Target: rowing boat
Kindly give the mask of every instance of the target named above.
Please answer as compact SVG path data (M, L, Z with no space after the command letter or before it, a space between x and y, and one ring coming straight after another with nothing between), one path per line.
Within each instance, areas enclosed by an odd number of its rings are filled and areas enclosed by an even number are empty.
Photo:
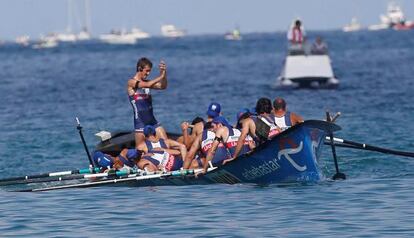
M228 184L245 183L264 185L276 183L318 182L326 178L319 167L319 160L326 136L332 135L333 132L342 129L337 125L330 122L314 120L308 120L284 131L272 139L258 146L254 150L218 167L210 168L205 175L195 176L200 170L183 170L168 172L149 173L141 170L135 170L126 172L96 173L95 169L67 171L12 178L0 180L0 186L18 185L27 184L28 188L13 189L17 191L44 191L60 189L104 186L124 186L135 187L181 185L200 185L222 183ZM119 133L96 145L96 149L100 150L105 153L116 154L126 145L133 147L135 143L133 133Z
M161 180L153 180L129 181L127 185L145 186L178 185L225 183L229 184L242 183L267 184L275 183L296 182L317 182L325 177L318 166L321 152L325 139L328 134L341 129L338 125L325 121L309 120L290 128L281 133L272 139L262 144L247 154L240 156L234 160L209 172L204 176L200 178L188 177L181 178L176 176ZM133 133L119 133L114 136L98 144L96 149L109 154L117 154L125 146L134 146Z

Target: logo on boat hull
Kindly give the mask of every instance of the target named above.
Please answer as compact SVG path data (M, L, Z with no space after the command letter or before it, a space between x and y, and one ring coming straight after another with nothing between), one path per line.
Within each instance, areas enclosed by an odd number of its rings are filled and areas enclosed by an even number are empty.
M278 160L282 160L281 159L283 155L289 163L297 170L301 172L305 171L307 169L306 165L302 166L298 165L290 156L290 155L299 153L303 148L303 142L301 141L298 147L294 148L289 148L281 150L278 153Z

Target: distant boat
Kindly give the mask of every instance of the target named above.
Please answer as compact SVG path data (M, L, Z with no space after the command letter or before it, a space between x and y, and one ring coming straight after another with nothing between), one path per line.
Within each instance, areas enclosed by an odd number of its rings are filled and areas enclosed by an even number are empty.
M173 25L172 24L168 24L166 25L162 25L161 28L161 32L164 37L175 38L177 38L185 36L185 31L177 28Z
M361 25L360 24L355 17L353 17L350 24L348 24L343 27L343 31L345 32L349 32L358 31L362 29Z
M130 34L137 39L146 39L151 37L149 33L143 31L139 28L135 27L134 26L131 30Z
M100 35L99 39L103 42L111 44L136 44L137 42L137 38L133 34L129 33L124 30L119 31L117 30L113 30L108 34L106 34Z
M24 36L20 36L15 39L15 43L20 45L26 47L28 46L30 41L30 37L26 35L22 35Z
M280 75L277 79L276 84L277 87L286 88L326 88L333 89L339 87L339 80L336 78L331 65L331 62L326 44L322 42L319 37L319 44L316 44L318 40L313 44L310 52L307 52L305 45L301 44L291 44L288 50L288 54L286 58Z
M241 40L242 38L241 34L240 33L239 28L238 30L237 28L230 32L227 32L224 37L227 40Z
M32 46L33 49L38 49L53 48L58 46L58 41L53 37L48 36L44 37L41 37L39 41Z
M406 21L405 16L400 6L398 5L394 2L390 2L388 5L386 15L380 15L380 17L381 23L376 25L372 25L367 28L370 30L382 30L386 29L405 30L414 29L414 23L409 21Z

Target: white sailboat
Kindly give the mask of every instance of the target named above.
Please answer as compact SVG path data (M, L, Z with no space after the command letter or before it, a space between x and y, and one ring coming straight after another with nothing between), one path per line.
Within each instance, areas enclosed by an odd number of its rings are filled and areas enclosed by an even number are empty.
M90 40L91 38L91 32L90 34L91 29L90 10L90 5L89 0L84 0L84 14L85 16L83 24L81 31L77 34L77 40L81 41Z
M185 35L185 31L177 28L175 25L170 24L166 24L161 26L161 32L164 37L175 38L184 37Z

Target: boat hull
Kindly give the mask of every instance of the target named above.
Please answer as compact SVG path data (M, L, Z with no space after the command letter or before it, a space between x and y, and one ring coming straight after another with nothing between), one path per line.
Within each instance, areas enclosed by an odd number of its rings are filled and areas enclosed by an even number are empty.
M335 77L331 64L331 61L328 55L324 54L318 55L307 55L302 54L298 55L289 55L287 56L281 73L277 80L277 84L279 87L296 88L337 88L339 85L339 81Z
M151 186L208 184L219 183L233 184L240 183L248 183L264 185L275 183L317 182L325 178L319 167L319 159L326 135L341 128L337 125L322 121L310 120L290 128L278 135L273 139L262 144L253 151L211 171L201 177L189 176L166 176L161 178L149 179L130 180L125 183L118 183L113 185L126 186Z

